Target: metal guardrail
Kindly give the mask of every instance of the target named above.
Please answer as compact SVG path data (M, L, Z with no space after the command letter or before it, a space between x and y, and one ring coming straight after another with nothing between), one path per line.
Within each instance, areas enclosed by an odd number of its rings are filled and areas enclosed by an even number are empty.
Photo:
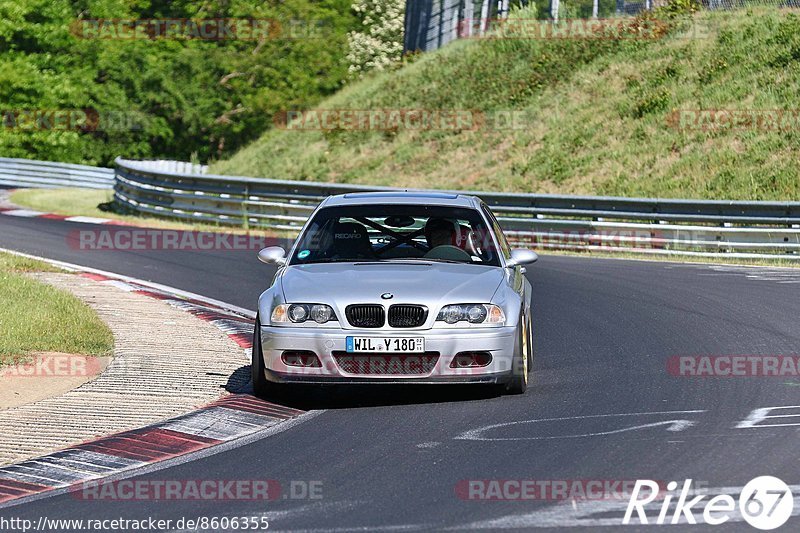
M570 196L451 191L479 196L492 207L511 242L516 245L536 248L688 255L712 257L800 259L800 202L713 201ZM280 180L160 171L145 163L117 158L116 165L115 202L124 209L157 216L215 224L298 232L318 202L328 195L362 191L389 191L406 190L397 188Z
M32 188L77 187L100 189L109 189L113 187L114 181L114 170L110 168L95 167L91 166L13 158L0 158L0 185L13 187Z
M206 174L208 170L208 165L203 165L195 163L171 160L149 160L145 161L137 161L137 165L150 170L174 173L202 174Z

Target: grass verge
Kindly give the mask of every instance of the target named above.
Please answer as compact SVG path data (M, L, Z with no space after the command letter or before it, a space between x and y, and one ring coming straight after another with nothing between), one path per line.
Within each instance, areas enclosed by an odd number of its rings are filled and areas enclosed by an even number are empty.
M25 274L32 272L54 272L59 270L43 262L0 252L0 366L22 361L32 352L57 352L95 356L110 355L113 345L113 337L111 331L90 308L70 293L36 280Z
M99 206L111 201L113 197L113 192L107 190L72 188L63 188L59 189L20 189L12 192L9 198L12 203L33 210L69 216L82 216L104 218L123 219L121 215L101 210Z

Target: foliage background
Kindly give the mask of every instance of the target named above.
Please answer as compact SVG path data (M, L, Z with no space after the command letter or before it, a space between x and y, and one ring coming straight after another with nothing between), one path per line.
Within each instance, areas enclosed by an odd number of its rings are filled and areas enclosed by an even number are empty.
M100 113L132 114L140 129L90 132L66 131L19 131L6 122L0 123L0 156L107 165L118 155L134 158L196 159L203 162L230 154L268 128L278 110L306 107L339 89L347 76L347 33L358 26L349 0L205 0L3 0L0 4L0 111L32 110L93 109ZM322 29L322 38L271 39L257 41L146 40L82 39L69 30L77 19L215 18L235 17L306 21Z

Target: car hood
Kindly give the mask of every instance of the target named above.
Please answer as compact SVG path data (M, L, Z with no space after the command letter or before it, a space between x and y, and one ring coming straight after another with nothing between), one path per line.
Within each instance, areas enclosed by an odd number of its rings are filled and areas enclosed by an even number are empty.
M505 275L504 268L465 264L411 261L392 263L347 263L296 265L286 268L280 278L285 301L291 303L326 303L341 310L347 305L355 303L412 303L426 305L432 310L448 304L461 303L489 303ZM387 300L380 298L383 293L391 293L393 297Z

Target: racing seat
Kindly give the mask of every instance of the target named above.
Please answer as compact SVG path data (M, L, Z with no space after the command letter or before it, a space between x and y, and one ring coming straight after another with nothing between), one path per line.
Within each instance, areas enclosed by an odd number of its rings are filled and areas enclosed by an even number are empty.
M424 258L431 259L438 259L465 262L471 262L472 260L470 255L459 247L451 245L440 245L433 248L424 255Z
M374 252L369 239L368 231L362 224L351 222L344 223L338 222L334 225L333 232L333 238L332 249L334 258L345 259L367 259L374 258Z

